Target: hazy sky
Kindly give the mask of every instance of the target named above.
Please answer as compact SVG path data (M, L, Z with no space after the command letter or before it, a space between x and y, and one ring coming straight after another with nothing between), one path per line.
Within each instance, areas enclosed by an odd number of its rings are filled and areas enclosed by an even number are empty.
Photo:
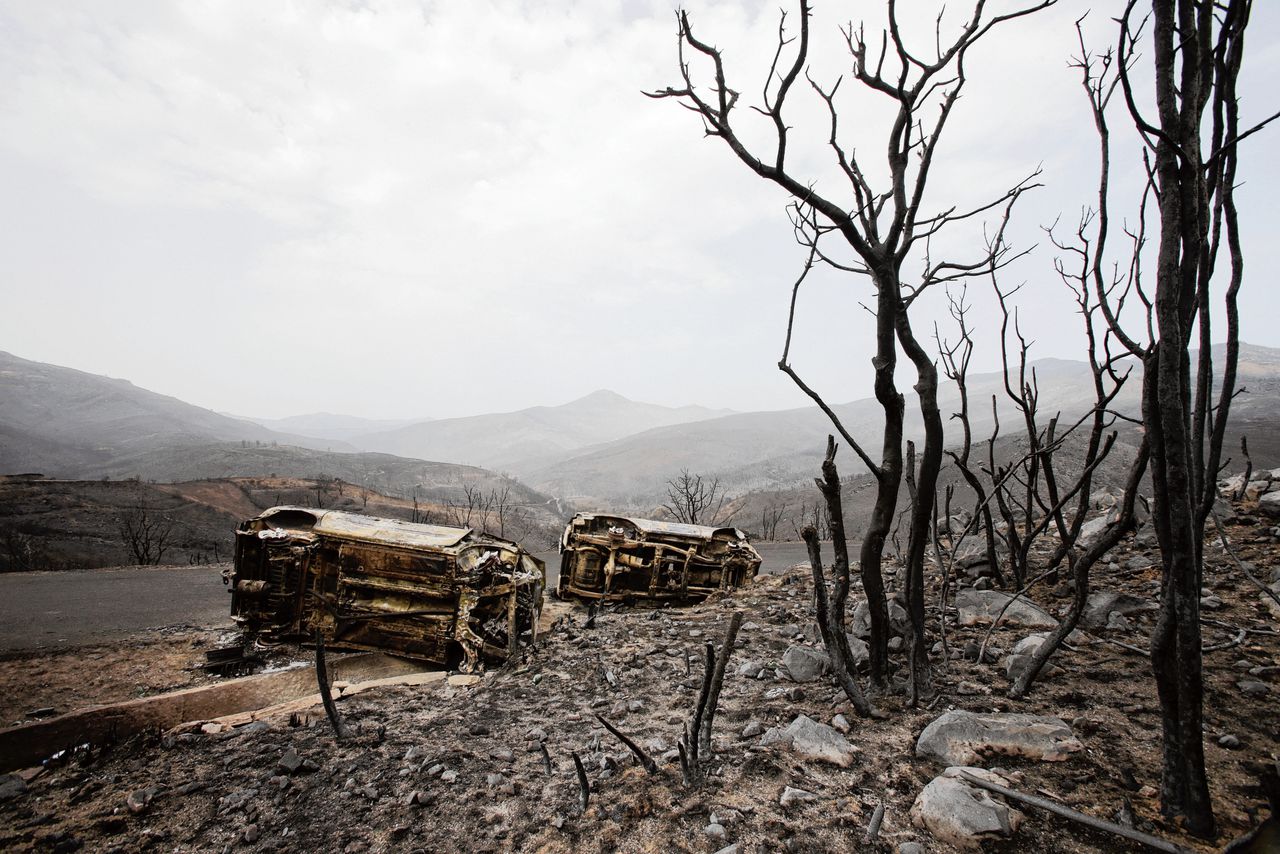
M785 195L754 178L683 109L640 94L676 82L673 2L248 2L0 1L0 350L116 377L214 409L267 417L323 410L378 417L446 416L563 402L602 387L651 402L751 409L799 406L808 402L776 368L790 288L803 257L784 216ZM1072 22L1092 4L1064 0L1054 11L1007 25L979 46L928 197L931 209L984 199L1042 164L1044 185L1019 208L1014 241L1040 247L1005 279L1025 282L1022 315L1043 356L1071 356L1079 347L1077 329L1040 228L1059 216L1073 225L1094 187L1095 141L1070 57L1077 50ZM871 296L863 279L817 276L802 296L793 361L833 401L869 395L871 318L858 305ZM1278 128L1252 140L1243 156L1241 202L1248 270L1242 299L1244 339L1280 346L1276 206ZM777 26L778 3L692 2L688 5L700 35L725 49L732 83L750 100L760 91ZM1256 3L1247 47L1243 116L1257 118L1280 108L1280 13L1270 0ZM850 18L875 26L882 2L821 3L814 21L813 74L828 83L849 65L836 25ZM795 171L832 189L825 121L810 90L794 95ZM875 160L885 131L883 106L846 80L845 124L863 156ZM1096 4L1087 24L1099 48L1111 42L1116 2ZM975 316L985 343L979 366L991 366L994 319ZM972 255L980 229L934 247ZM1117 210L1136 187L1133 171L1118 179ZM942 302L937 294L916 325L924 334ZM931 27L938 4L909 3ZM1116 137L1132 141L1124 116L1115 114ZM990 284L974 283L982 312Z

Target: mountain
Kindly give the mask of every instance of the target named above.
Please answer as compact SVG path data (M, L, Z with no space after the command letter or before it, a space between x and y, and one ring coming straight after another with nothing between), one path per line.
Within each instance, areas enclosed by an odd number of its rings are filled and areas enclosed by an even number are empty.
M0 472L38 471L57 476L73 476L85 467L100 466L119 456L214 441L271 442L316 446L335 444L278 432L136 387L131 382L23 359L0 351Z
M675 408L633 401L611 391L601 390L560 406L538 406L511 412L435 420L391 430L350 437L351 443L363 449L405 456L473 464L500 471L518 465L526 469L569 452L618 439L648 429L696 422L725 415L730 411L691 406Z
M808 482L818 472L827 434L834 431L828 418L815 407L771 412L740 413L691 423L659 427L555 457L510 464L510 470L532 486L578 504L637 508L655 504L665 493L665 482L684 468L719 480L728 494L788 489ZM1224 456L1238 452L1240 435L1247 433L1256 465L1280 465L1280 441L1274 428L1280 421L1280 350L1241 344L1239 384L1249 389L1233 401L1232 426ZM1042 428L1057 411L1064 413L1059 432L1093 405L1092 377L1085 362L1046 358L1032 363L1040 390L1039 415ZM1003 438L1022 433L1022 421L1005 394L1002 373L972 374L968 380L973 442L984 444L994 425L990 403L994 394ZM873 458L878 458L882 413L873 397L832 407L845 426ZM953 385L945 382L938 395L950 446L960 441L959 422L947 417L959 408L959 397ZM1111 408L1134 415L1140 411L1141 368L1135 364L1133 373ZM899 376L899 386L907 395L905 438L920 442L924 430L905 377ZM846 448L840 457L845 475L863 473L854 454Z
M432 420L427 418L407 419L372 419L355 416L322 412L272 419L232 416L258 424L271 430L319 439L337 440L345 443L354 437L366 434L387 431Z

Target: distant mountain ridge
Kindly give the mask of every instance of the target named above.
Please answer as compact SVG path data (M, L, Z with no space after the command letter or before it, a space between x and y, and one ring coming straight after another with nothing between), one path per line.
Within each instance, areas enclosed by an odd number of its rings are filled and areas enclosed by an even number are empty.
M239 416L231 416L258 424L271 430L317 439L346 441L354 437L370 433L392 430L413 424L434 420L429 418L401 419L374 419L357 416L324 412L319 412L274 419Z
M0 472L33 470L56 476L76 476L86 467L102 465L116 457L164 447L175 447L219 441L272 442L322 447L336 444L278 432L134 386L128 381L23 359L0 351Z
M560 406L537 406L515 411L435 420L391 430L349 437L352 444L363 449L425 459L438 459L502 470L519 466L527 468L537 460L547 459L653 428L699 421L731 414L731 410L714 410L698 406L670 407L633 401L612 391L599 390Z

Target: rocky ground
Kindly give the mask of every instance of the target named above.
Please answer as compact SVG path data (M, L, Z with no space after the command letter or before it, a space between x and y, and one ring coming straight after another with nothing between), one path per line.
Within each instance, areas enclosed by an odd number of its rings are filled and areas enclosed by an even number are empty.
M71 752L38 772L0 779L0 850L365 851L950 851L967 832L988 850L1066 852L1142 850L1115 837L1040 811L980 795L950 765L998 769L1001 784L1210 852L1269 814L1253 772L1280 756L1276 694L1280 663L1280 615L1219 546L1206 548L1206 752L1220 837L1210 843L1192 840L1158 814L1160 717L1144 648L1152 625L1159 557L1149 535L1138 535L1097 571L1091 625L1023 701L1005 698L1010 655L1035 627L1006 625L993 632L984 662L976 661L984 617L1003 594L969 587L947 615L947 645L933 650L935 697L925 707L908 708L900 694L876 697L884 719L860 720L824 674L812 625L812 582L801 568L692 608L607 610L588 628L584 610L564 604L554 628L515 664L481 678L369 691L338 704L355 735L339 743L319 710L206 735L199 726ZM702 646L720 638L734 610L745 612L714 723L714 752L701 785L685 786L675 746L699 694ZM1279 582L1275 523L1250 516L1250 504L1226 529L1242 561L1266 584ZM649 774L595 718L598 713L635 738L659 763ZM1032 596L1049 615L1066 608L1066 588L1033 591ZM591 791L584 811L573 755L579 756ZM878 805L886 807L877 839L862 841ZM945 826L948 814L972 818L968 829ZM1044 621L1033 609L1023 609L1023 623ZM1010 718L1007 713L1047 716L1051 721Z

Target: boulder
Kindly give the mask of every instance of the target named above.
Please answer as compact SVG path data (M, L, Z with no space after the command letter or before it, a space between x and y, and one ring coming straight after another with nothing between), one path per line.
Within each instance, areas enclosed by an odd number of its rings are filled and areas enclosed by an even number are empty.
M917 740L916 756L933 759L948 766L976 764L991 756L1015 756L1044 761L1062 761L1084 747L1065 722L1053 717L1014 713L978 713L957 710L944 713L925 728Z
M1258 511L1262 514L1271 518L1280 518L1280 491L1273 491L1265 494L1258 501Z
M858 603L854 610L850 629L850 633L856 637L865 638L870 638L870 611L868 603L864 600ZM909 626L909 618L903 606L895 600L889 600L888 607L891 630L891 635L903 635L907 633Z
M842 734L832 727L818 722L804 715L800 715L786 728L772 728L766 732L760 743L764 747L777 744L787 746L793 752L804 757L823 761L843 767L848 767L853 763L858 751Z
M1101 591L1089 594L1084 611L1081 617L1081 623L1084 627L1093 629L1107 626L1110 615L1116 613L1127 616L1137 612L1158 610L1158 606L1150 600L1128 594L1111 591Z
M869 646L867 642L856 636L850 633L846 635L852 656L852 664L856 666L866 664L869 660Z
M960 624L968 626L991 623L1012 597L999 591L989 590L963 589L957 593L955 600ZM1003 612L1002 624L1042 628L1057 627L1057 621L1045 611L1024 597L1020 597Z
M830 669L830 661L826 653L809 647L794 645L787 649L783 656L782 663L787 675L794 681L800 683L812 682Z
M1025 818L1022 813L1006 804L997 796L966 781L961 775L963 771L1001 785L1007 785L1007 781L990 771L971 767L951 767L924 787L911 808L912 822L929 832L940 842L952 849L980 850L985 841L1010 838Z

